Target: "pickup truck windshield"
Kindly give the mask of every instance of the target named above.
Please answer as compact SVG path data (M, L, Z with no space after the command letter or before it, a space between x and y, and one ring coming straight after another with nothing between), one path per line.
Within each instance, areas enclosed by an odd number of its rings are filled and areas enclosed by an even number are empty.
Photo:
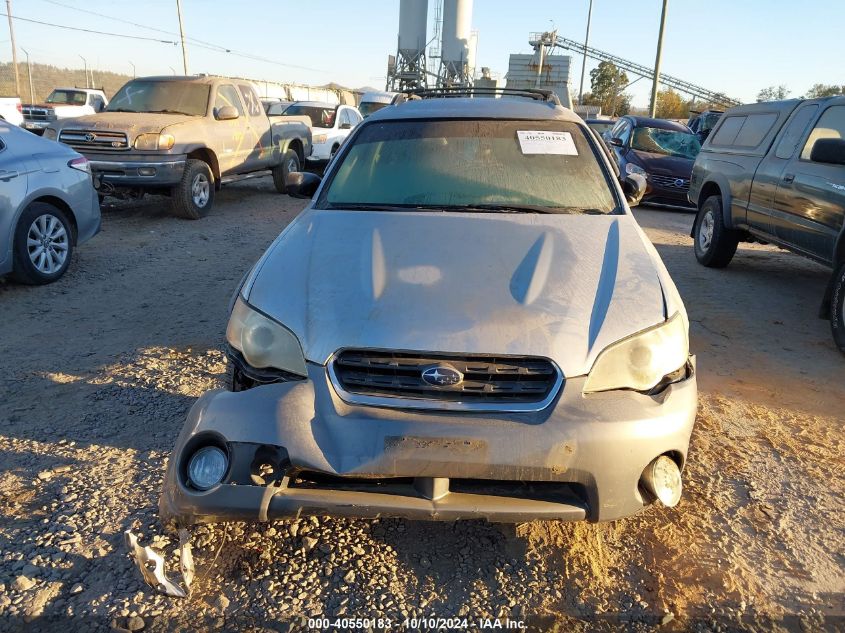
M123 86L104 110L113 112L160 113L171 113L201 116L206 114L209 98L210 86L206 84L178 81L133 80Z
M693 159L697 156L701 148L698 138L693 133L650 127L638 127L634 131L631 147L635 150L671 156Z
M81 91L63 90L53 90L46 100L46 103L54 104L75 105L86 105L87 93Z
M336 114L336 109L332 107L304 106L306 105L293 104L288 107L282 112L282 116L306 116L310 117L312 123L312 127L321 128L332 128L334 125L334 121Z
M321 208L375 209L382 210L427 209L479 212L583 213L611 213L618 209L607 174L599 165L593 148L577 124L555 121L462 120L438 121L388 121L366 125L350 141L316 205Z

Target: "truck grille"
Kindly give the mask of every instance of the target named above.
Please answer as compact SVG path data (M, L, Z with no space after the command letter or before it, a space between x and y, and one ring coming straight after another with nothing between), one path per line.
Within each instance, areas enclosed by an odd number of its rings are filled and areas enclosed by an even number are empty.
M362 350L344 350L336 356L332 364L332 377L337 387L350 396L360 396L422 400L438 403L453 403L490 405L531 404L543 403L555 395L560 382L560 374L552 362L544 358L476 355L458 355L418 352L401 352ZM425 371L443 367L459 372L463 379L453 384L433 384L422 377Z
M79 130L62 130L59 141L69 146L78 151L112 152L128 150L129 146L126 134L122 132L118 132L99 130L95 131Z
M53 110L51 109L28 107L22 107L22 113L25 120L32 121L48 121L55 120L56 118Z
M682 178L678 178L671 176L653 174L649 174L649 178L653 184L663 188L676 189L684 191L688 191L690 183L689 179Z

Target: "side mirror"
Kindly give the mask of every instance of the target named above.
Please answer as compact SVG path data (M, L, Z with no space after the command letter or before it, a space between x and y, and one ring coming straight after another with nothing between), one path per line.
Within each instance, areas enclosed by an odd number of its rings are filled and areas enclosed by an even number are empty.
M234 106L223 106L217 110L215 116L217 120L233 120L239 118L239 114L237 110Z
M347 129L351 129L352 127L353 126L349 123L342 123L339 127L339 129L345 130Z
M626 200L630 206L635 206L639 204L647 189L647 182L645 178L639 174L628 174L622 183L622 187Z
M285 190L286 194L292 197L303 199L311 199L321 183L321 178L313 173L307 172L291 172L287 174L285 185Z
M845 140L841 139L819 139L814 143L810 157L810 161L814 162L838 165L845 165Z

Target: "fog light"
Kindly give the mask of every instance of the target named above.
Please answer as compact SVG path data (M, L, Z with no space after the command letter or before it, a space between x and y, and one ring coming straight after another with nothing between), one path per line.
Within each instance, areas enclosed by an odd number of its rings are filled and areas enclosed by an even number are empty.
M224 451L215 446L206 446L196 451L191 458L188 467L188 476L192 485L199 490L206 490L218 484L224 477L228 464L228 460Z
M137 170L140 176L145 176L150 177L156 175L156 168L152 167L141 167Z
M674 507L679 502L682 492L682 484L681 473L676 463L669 456L662 455L650 463L643 473L641 480L645 488L655 497L668 507Z

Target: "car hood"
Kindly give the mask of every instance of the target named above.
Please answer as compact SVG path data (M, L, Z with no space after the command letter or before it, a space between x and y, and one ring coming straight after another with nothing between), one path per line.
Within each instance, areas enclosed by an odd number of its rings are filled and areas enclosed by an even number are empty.
M157 133L172 125L183 123L198 118L189 115L173 114L140 114L124 112L104 112L95 114L78 117L61 122L62 128L74 128L90 130L113 130L127 132L131 138L143 133Z
M270 247L242 291L248 303L291 329L298 336L307 360L322 364L341 348L358 348L551 357L567 377L586 374L600 351L609 344L665 320L664 301L658 270L662 265L631 216L332 211L308 209Z
M631 149L631 151L635 156L635 161L639 164L649 173L671 176L688 179L690 178L692 171L694 160L680 157L671 156Z

